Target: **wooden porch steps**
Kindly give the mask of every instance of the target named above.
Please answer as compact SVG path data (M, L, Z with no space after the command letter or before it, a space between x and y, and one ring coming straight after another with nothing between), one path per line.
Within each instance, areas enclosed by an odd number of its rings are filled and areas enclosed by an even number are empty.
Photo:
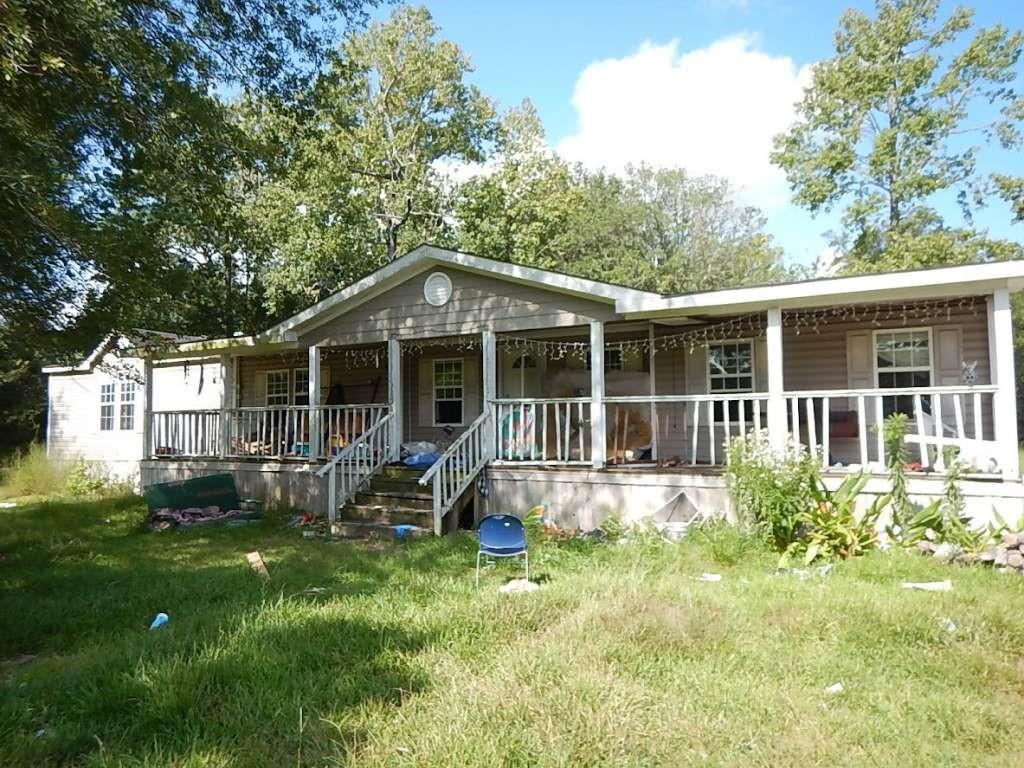
M405 531L404 535L421 535L431 533L433 528L433 499L430 489L418 484L425 470L394 466L386 466L372 478L367 488L356 493L353 501L340 507L332 533L336 536L347 538L368 538L393 539L398 538L397 526L416 526L415 529Z

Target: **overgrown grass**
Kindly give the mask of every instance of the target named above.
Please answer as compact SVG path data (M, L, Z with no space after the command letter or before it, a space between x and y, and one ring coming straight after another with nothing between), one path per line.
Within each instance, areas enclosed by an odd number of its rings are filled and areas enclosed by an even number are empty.
M718 533L675 545L659 545L644 537L623 546L577 541L534 546L531 565L543 587L533 594L504 598L495 590L515 569L503 563L472 587L473 540L467 536L375 546L305 540L273 518L252 526L154 534L143 530L144 508L136 498L80 503L54 501L0 511L0 660L36 653L34 660L0 666L0 765L175 766L389 765L394 766L593 766L1024 765L1018 726L1024 698L1024 579L987 570L946 567L913 555L876 553L837 565L825 578L773 574L776 555ZM929 593L901 590L899 581L953 578L954 592ZM265 584L247 568L244 553L259 548L273 577ZM170 615L168 626L149 633L147 623L161 609ZM695 580L703 570L722 573L718 584ZM824 688L838 680L846 691L831 697Z
M25 449L17 452L0 468L0 497L15 496L49 495L64 489L67 479L67 466L52 460L47 456L45 445L33 443Z

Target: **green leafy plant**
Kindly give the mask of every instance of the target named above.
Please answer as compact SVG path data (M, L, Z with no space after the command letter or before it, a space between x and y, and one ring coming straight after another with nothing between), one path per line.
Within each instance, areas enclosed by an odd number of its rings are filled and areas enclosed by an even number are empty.
M755 532L768 545L783 550L793 541L800 516L808 507L810 490L818 485L819 475L817 464L799 444L789 443L784 450L772 450L765 431L731 439L727 453L726 480L740 526Z
M883 439L885 450L885 462L888 470L890 482L891 518L887 533L893 538L900 538L900 532L914 511L914 507L909 497L907 481L907 471L908 453L905 438L908 417L904 413L896 412L887 417L883 424Z
M788 546L781 561L785 566L795 561L801 561L806 565L820 559L847 559L861 554L877 545L877 526L879 518L890 501L889 495L876 497L862 515L856 515L856 500L869 479L864 473L847 477L835 491L830 491L821 481L813 486L810 492L813 503L799 515L800 536Z
M950 543L966 550L975 550L981 548L989 537L993 535L991 527L988 532L973 530L970 525L971 519L965 512L965 504L961 487L963 465L950 449L945 455L946 474L942 497L916 510L899 530L899 542L906 546L912 546L923 540L939 543Z
M759 547L759 541L742 530L738 526L723 519L719 518L706 521L694 527L689 535L699 545L705 548L712 560L721 565L735 565Z
M627 528L618 515L610 515L601 522L599 528L605 540L614 542L623 539L627 532Z

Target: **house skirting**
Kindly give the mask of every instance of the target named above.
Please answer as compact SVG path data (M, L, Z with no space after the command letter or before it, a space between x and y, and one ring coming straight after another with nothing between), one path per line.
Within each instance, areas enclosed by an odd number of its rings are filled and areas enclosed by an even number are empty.
M599 526L607 516L618 516L624 523L633 523L646 518L662 521L685 520L695 512L735 518L722 471L696 468L683 470L643 469L606 469L491 466L487 471L489 492L484 503L484 513L521 514L535 505L545 506L545 516L560 527L588 530ZM1020 481L964 480L961 485L967 512L978 526L994 521L993 509L1012 524L1024 514L1024 486ZM908 487L913 502L924 504L942 495L943 481L941 477L911 476ZM869 505L877 495L888 493L890 486L886 476L870 478L859 500L859 506ZM827 473L823 479L830 488L836 489L847 475L840 473Z
M495 513L522 514L535 505L545 506L545 516L561 527L588 530L598 527L606 517L617 516L628 525L649 517L657 521L685 521L695 513L735 517L721 469L697 468L674 469L638 468L612 468L599 470L583 467L532 467L491 465L486 472L488 491L475 515ZM327 479L315 477L319 464L295 461L268 462L206 459L165 459L141 461L141 480L143 485L187 479L217 473L232 473L241 497L263 499L268 506L281 506L322 514L326 511ZM1024 485L1020 482L995 479L965 479L961 485L967 512L978 526L994 521L993 509L1011 524L1024 515ZM924 475L911 475L908 488L913 501L924 504L942 494L943 478ZM869 505L875 496L889 492L887 477L871 477L860 499L860 505ZM825 483L834 490L847 475L838 472L825 474Z
M233 475L240 497L264 500L267 506L285 507L322 514L326 513L327 495L326 479L317 477L315 473L320 465L314 463L282 461L275 462L237 461L210 459L188 460L147 460L141 462L141 480L143 487L151 484L181 480L221 473L229 473Z

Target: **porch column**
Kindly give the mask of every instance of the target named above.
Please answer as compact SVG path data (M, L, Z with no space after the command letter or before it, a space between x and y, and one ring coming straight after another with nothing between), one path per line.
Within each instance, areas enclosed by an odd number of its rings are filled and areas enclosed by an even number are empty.
M652 398L657 395L655 360L655 325L651 321L648 325L649 363L649 393ZM651 457L656 463L659 459L658 440L658 419L657 404L652 402L650 406L650 422L652 430Z
M768 383L767 422L770 444L775 449L784 449L787 439L787 420L784 396L783 368L782 315L781 307L767 309L767 323L766 336Z
M153 361L148 357L143 359L143 393L142 450L144 460L153 456L153 419L152 415L153 409ZM50 427L49 420L47 427L49 437ZM48 415L49 411L49 394L48 396ZM46 448L49 452L49 440Z
M995 360L991 365L997 390L994 396L994 414L995 434L1000 456L999 463L1005 477L1018 478L1020 471L1017 436L1017 408L1015 386L1014 343L1009 289L1003 288L994 291L991 307L991 326L994 337Z
M606 435L604 398L605 394L604 361L604 329L602 321L592 321L590 327L591 377L591 432L592 464L593 468L603 468L606 463Z
M482 385L483 393L483 409L493 412L494 408L493 402L496 396L497 361L495 332L486 329L482 334L481 342L483 377ZM496 442L495 437L497 426L494 424L486 431L484 437L484 450L488 459L493 460L496 456Z
M389 337L387 341L387 354L388 396L389 410L392 419L389 437L389 451L391 461L398 461L400 457L403 428L401 350L399 339Z
M235 394L235 359L226 353L219 356L219 379L221 386L219 404L219 455L222 459L230 456L231 426L232 420L231 411L235 406L234 402Z
M309 431L308 448L310 460L314 460L321 455L322 425L320 405L321 387L321 358L319 345L311 345L308 349L308 427Z

